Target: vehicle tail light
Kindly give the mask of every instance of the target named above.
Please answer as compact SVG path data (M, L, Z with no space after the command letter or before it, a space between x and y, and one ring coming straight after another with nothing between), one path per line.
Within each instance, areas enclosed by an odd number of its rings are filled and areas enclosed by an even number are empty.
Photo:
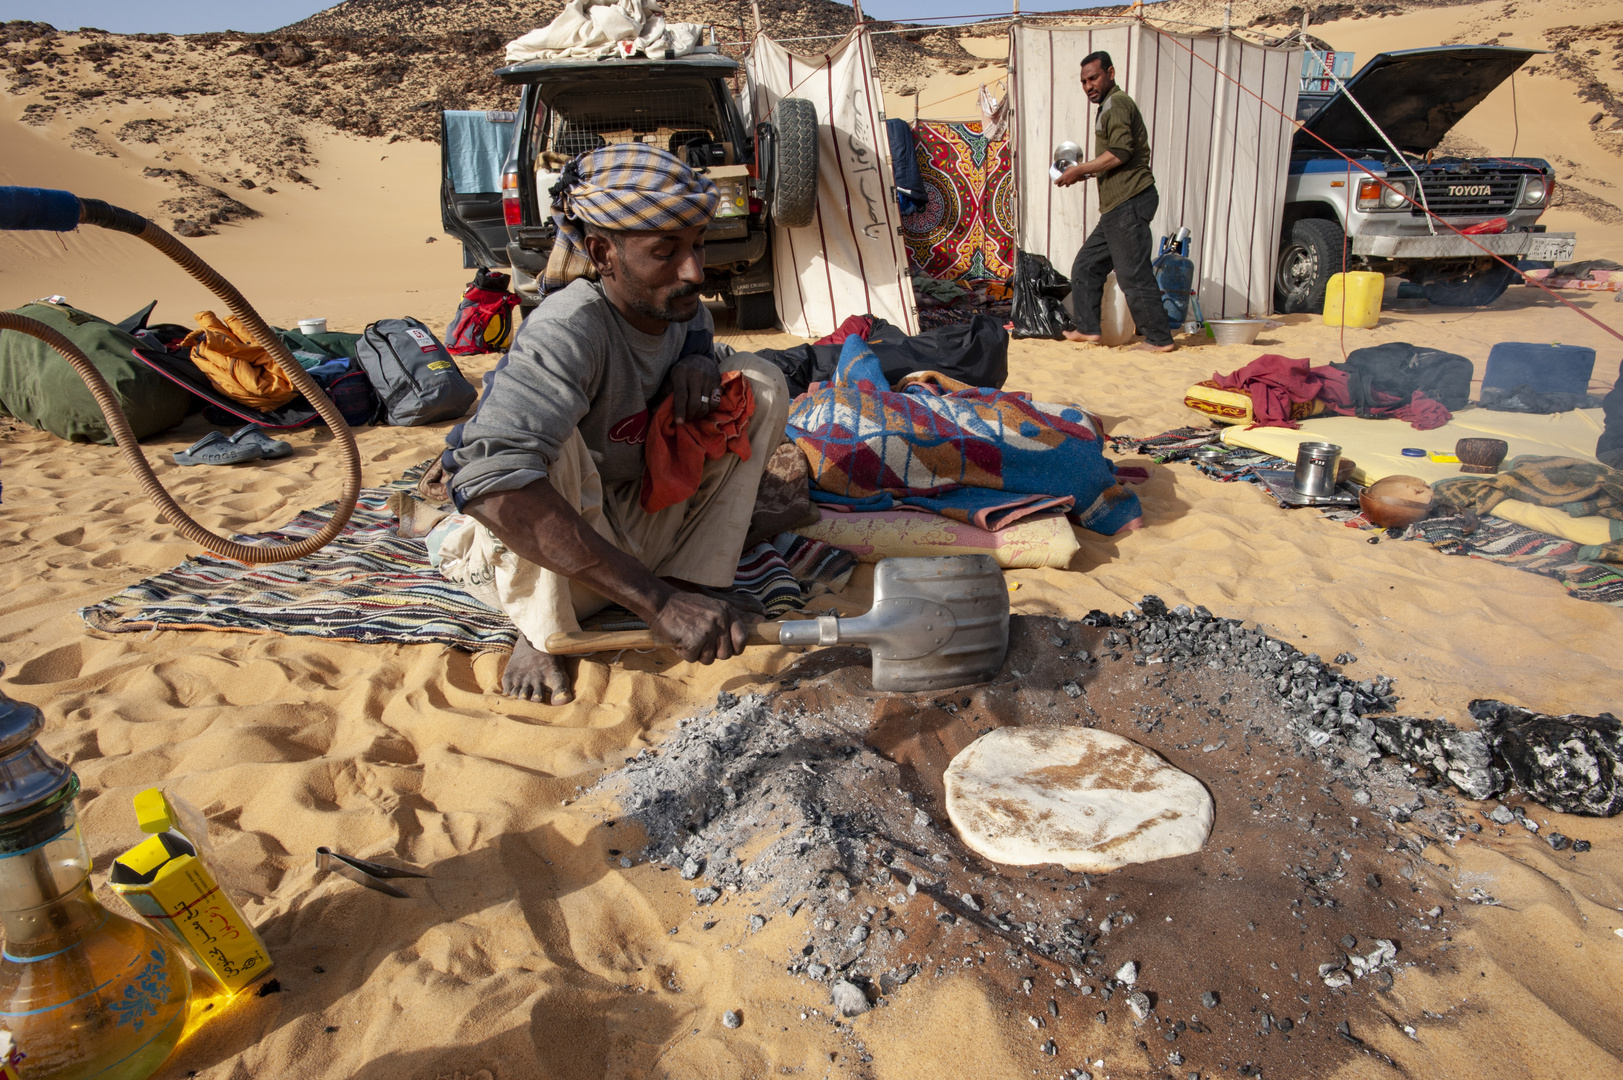
M764 209L764 204L762 200L756 197L751 196L748 201L750 215L759 215L763 213Z
M1382 186L1379 180L1368 178L1360 181L1358 187L1358 209L1363 210L1371 210L1376 209L1380 206Z
M504 173L501 180L503 217L506 225L515 226L522 224L522 207L520 196L518 175L515 171Z

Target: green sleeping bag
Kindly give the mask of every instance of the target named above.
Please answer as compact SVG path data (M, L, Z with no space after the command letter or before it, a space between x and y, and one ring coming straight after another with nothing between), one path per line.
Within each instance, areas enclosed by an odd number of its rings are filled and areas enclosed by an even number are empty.
M67 360L39 339L14 330L0 332L0 411L71 442L114 443L113 436L93 396ZM14 313L39 321L62 333L82 350L112 388L137 438L143 438L176 426L186 415L191 402L188 392L142 362L134 354L140 343L133 335L96 316L62 304L38 302L14 309Z

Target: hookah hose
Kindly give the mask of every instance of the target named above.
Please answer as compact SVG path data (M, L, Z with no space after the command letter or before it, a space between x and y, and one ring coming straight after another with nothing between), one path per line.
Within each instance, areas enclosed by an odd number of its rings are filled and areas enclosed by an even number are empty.
M236 288L167 231L137 213L60 190L0 186L0 229L69 232L85 223L136 236L165 254L221 299L246 327L255 343L266 349L323 420L337 440L344 467L343 489L332 517L320 531L304 540L287 544L246 545L224 538L200 525L180 508L152 471L111 388L84 353L61 333L37 320L0 310L0 330L15 330L43 341L67 360L92 392L127 462L147 496L159 507L161 516L186 538L221 556L251 565L294 560L317 551L335 537L350 520L361 485L361 465L353 434L336 406L291 355L287 348Z

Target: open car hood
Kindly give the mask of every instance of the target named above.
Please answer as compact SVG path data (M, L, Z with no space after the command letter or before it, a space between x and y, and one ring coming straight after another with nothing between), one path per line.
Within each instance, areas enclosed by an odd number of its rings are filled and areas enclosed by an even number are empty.
M1380 53L1346 81L1346 91L1338 93L1305 123L1305 128L1342 150L1375 150L1385 143L1347 98L1349 91L1400 150L1421 155L1435 148L1455 125L1537 51L1496 46L1449 46ZM1295 144L1301 150L1322 149L1322 144L1304 132L1297 133Z

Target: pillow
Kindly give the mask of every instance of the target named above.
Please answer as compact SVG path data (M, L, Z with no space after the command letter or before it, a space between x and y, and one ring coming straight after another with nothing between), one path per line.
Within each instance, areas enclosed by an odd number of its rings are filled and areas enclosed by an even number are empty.
M994 533L932 513L913 510L839 513L824 507L821 520L794 532L852 552L862 562L874 562L887 557L981 554L991 555L999 567L1006 569L1065 568L1080 547L1070 524L1063 515L1033 516Z
M1246 391L1221 387L1209 379L1187 389L1184 401L1186 406L1221 423L1232 424L1249 424L1253 419L1251 397ZM1294 403L1291 409L1291 419L1296 422L1321 414L1325 407L1323 401L1316 400Z

